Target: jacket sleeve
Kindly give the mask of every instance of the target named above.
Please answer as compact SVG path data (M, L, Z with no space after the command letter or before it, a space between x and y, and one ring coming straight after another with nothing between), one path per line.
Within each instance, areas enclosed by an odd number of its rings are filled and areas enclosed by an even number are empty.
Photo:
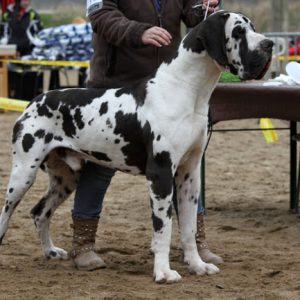
M103 38L109 43L118 46L127 46L137 48L142 46L141 36L145 30L153 26L153 25L147 23L143 23L132 20L130 20L118 9L117 0L104 0L102 8L95 12L89 17L91 22L92 27L94 32L99 35Z
M35 12L34 19L37 23L37 30L38 32L42 30L44 28L43 23L40 16L37 12Z
M183 6L182 19L186 26L190 28L194 27L204 19L204 14L202 10L196 10L192 7L195 5L199 5L199 1L193 0L183 0ZM200 1L201 4L203 2L201 1Z
M0 39L4 38L8 30L7 27L8 29L9 23L8 25L9 20L9 16L10 17L8 12L5 12L2 16L2 18L0 26Z
M2 16L2 22L8 22L10 17L9 13L6 11Z

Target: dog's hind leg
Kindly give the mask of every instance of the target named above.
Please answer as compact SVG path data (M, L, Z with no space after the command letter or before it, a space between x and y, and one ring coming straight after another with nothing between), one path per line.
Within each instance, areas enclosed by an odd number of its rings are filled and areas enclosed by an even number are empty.
M193 153L189 158L185 164L178 167L176 177L176 183L178 207L180 233L181 241L184 253L184 260L188 265L189 271L194 274L201 275L218 273L219 269L214 265L203 262L198 253L195 239L196 231L196 227L197 207L200 189L200 169L199 154Z
M20 202L24 195L33 183L35 179L37 170L39 166L36 161L32 162L28 159L20 159L16 154L12 162L12 169L9 181L5 198L5 202L0 216L0 244L1 244L8 227L9 220L15 209Z
M169 259L172 225L172 207L173 185L172 165L169 154L166 151L158 154L154 157L148 160L147 164L146 175L148 182L152 212L153 231L153 235L151 249L154 254L154 279L157 283L161 283L165 282L170 283L179 281L181 277L176 271L170 269Z
M60 156L56 150L53 150L50 154L44 164L45 165L45 169L49 176L49 185L47 193L42 198L33 208L31 211L31 215L34 221L38 234L40 238L43 252L45 257L49 259L68 259L68 253L63 249L54 246L49 233L50 220L56 209L59 205L63 203L74 190L76 187L79 176L79 172L73 171L60 157Z

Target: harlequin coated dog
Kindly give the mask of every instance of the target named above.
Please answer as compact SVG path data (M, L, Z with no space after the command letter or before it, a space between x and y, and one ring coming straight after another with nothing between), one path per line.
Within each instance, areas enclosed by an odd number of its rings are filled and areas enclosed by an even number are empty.
M203 262L198 254L195 241L197 201L200 188L199 168L207 139L208 109L210 97L217 83L222 70L228 68L243 80L262 78L270 63L273 43L262 35L256 32L250 20L242 14L220 11L209 17L193 29L183 40L175 56L169 61L161 65L155 74L131 86L115 89L69 89L49 91L35 98L18 119L13 129L12 146L12 169L4 204L0 218L0 242L7 231L9 219L26 192L35 181L37 170L41 167L49 174L49 186L48 190L31 212L39 235L45 257L53 259L67 259L67 251L54 246L49 235L49 224L55 210L72 192L76 187L80 169L86 160L135 175L141 174L146 176L151 201L153 229L152 249L154 253L154 278L156 282L178 282L181 277L169 264L172 219L171 219L173 183L175 179L179 211L180 233L184 256L190 272L199 275L218 273L219 269L214 265Z

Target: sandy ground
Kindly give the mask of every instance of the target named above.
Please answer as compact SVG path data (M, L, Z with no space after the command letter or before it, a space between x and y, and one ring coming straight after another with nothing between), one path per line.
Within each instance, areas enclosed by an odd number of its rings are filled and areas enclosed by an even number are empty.
M174 217L173 236L171 251L171 266L183 276L182 282L171 285L157 285L152 280L153 259L149 252L151 233L150 211L144 178L117 173L107 195L98 232L97 245L99 252L108 265L107 269L91 272L80 272L75 270L70 261L48 261L42 257L40 245L29 213L31 208L40 198L47 185L47 177L40 171L37 181L17 208L11 220L7 234L0 249L0 299L197 299L300 299L300 216L288 213L289 189L289 160L288 131L280 131L279 142L275 144L266 144L260 132L213 133L206 157L206 185L207 215L206 220L208 240L212 249L224 258L225 262L221 267L221 272L213 276L198 277L189 274L185 265L180 262L180 253L178 245L177 223ZM10 169L10 135L17 113L0 114L1 131L0 136L0 162L1 192L0 201L2 206ZM54 242L58 246L70 250L71 244L70 212L72 205L72 197L58 209L53 219L51 230ZM214 128L249 127L257 126L257 120L223 122ZM285 126L282 121L275 121L276 126Z

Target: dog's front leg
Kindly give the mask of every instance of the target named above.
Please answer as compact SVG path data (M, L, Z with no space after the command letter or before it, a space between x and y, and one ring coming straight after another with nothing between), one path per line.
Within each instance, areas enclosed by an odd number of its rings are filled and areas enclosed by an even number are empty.
M196 229L197 208L200 189L200 164L190 163L194 160L191 160L185 165L179 167L176 176L176 183L178 207L180 232L181 241L184 253L184 260L188 265L189 271L194 274L201 275L218 273L219 269L214 265L203 262L198 253L195 239Z
M170 283L179 281L181 277L176 271L170 269L169 259L172 225L172 207L173 185L173 177L171 168L171 164L170 164L164 160L155 159L148 162L146 174L148 182L152 212L153 232L152 243L151 247L154 254L154 280L158 283L163 283L165 282Z

